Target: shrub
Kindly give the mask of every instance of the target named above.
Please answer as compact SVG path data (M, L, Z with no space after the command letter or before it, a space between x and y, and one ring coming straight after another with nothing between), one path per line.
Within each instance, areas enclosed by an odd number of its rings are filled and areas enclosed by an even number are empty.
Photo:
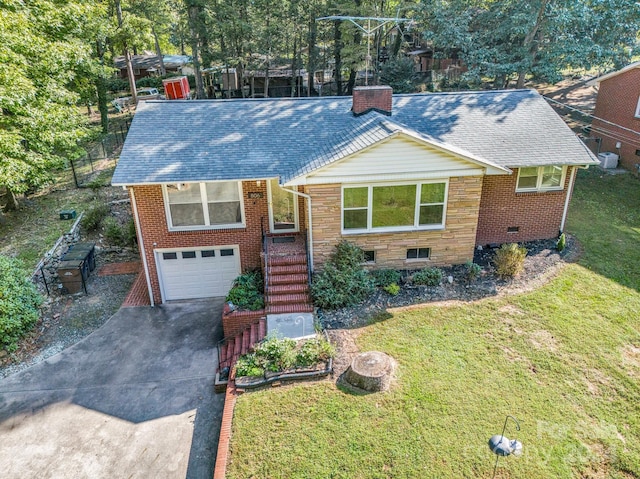
M565 249L566 245L566 238L564 233L562 233L559 237L556 243L556 249L560 252L561 252Z
M497 275L502 278L513 278L524 270L524 262L527 252L526 248L515 243L511 243L509 244L504 244L496 251L494 259Z
M264 308L264 298L263 293L264 289L262 276L260 271L253 271L243 273L235 279L233 285L226 298L226 301L230 302L242 309L257 310Z
M125 234L122 227L121 227L116 218L108 217L103 220L104 236L108 243L113 245L120 246L125 245Z
M442 280L442 272L440 269L433 267L429 268L425 268L414 273L412 280L414 284L419 285L435 286L439 285Z
M383 288L386 292L393 296L395 296L399 294L401 287L395 282L388 285Z
M236 374L238 377L243 376L263 376L265 371L258 363L257 359L255 354L248 354L239 358L236 363Z
M383 288L395 283L396 284L400 282L401 275L399 271L391 269L380 269L378 270L374 270L370 272L372 276L377 287L383 287Z
M264 368L265 370L275 372L284 370L290 368L295 364L296 356L296 342L291 338L278 339L276 336L267 337L256 349L255 354L257 364Z
M472 261L467 261L465 264L465 274L467 282L472 282L478 279L482 271L482 267Z
M84 214L81 220L81 225L85 230L90 232L98 230L101 225L103 220L106 216L110 214L110 209L109 205L102 203L93 203L90 207Z
M325 338L313 338L303 342L296 356L295 362L296 366L310 366L322 361L326 361L330 358L335 357L336 350Z
M22 263L17 260L0 255L0 345L5 347L9 351L14 351L17 347L17 341L37 322L39 315L38 308L43 300L34 285L28 278L28 274L23 268Z
M130 246L134 246L137 242L137 235L135 223L133 219L130 219L124 227L124 231L125 243Z

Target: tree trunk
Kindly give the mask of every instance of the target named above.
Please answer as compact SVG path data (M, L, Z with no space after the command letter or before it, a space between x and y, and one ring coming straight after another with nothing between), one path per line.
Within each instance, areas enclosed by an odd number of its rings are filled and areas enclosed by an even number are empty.
M96 90L101 121L101 128L103 133L108 133L109 120L108 113L107 92L107 88L105 79L102 72L96 77ZM104 46L99 39L96 42L96 52L100 65L104 65Z
M350 96L351 95L353 94L353 88L354 88L357 76L357 71L353 68L351 68L350 71L349 77L346 90L346 95Z
M192 59L194 67L194 72L196 84L196 96L200 99L205 98L204 89L201 73L201 69L199 57L198 21L199 17L199 7L195 5L190 5L188 8L189 26L190 30L192 54Z
M133 104L136 105L137 103L137 95L135 78L132 66L131 56L128 48L126 40L123 43L123 47L126 63L127 75ZM120 0L115 0L116 13L117 17L118 24L118 28L122 28L123 24L123 18L121 4Z
M526 74L531 66L533 66L538 48L538 42L534 41L538 33L544 22L544 13L550 0L543 0L537 13L536 22L526 36L523 43L523 47L528 51L530 64L529 68L524 66L518 73L518 77L516 85L516 88L520 89L524 88Z
M341 51L342 47L342 34L339 20L334 20L334 52L335 70L336 94L339 96L343 94L342 87L342 77L341 73L342 65Z
M164 77L166 74L166 69L164 64L163 55L160 46L158 36L156 32L155 27L152 27L152 33L154 38L156 53L158 57L160 69L159 70L160 75Z
M6 198L7 202L4 209L6 211L14 211L18 210L19 206L19 204L18 200L13 191L11 191L8 187L6 190Z
M312 96L312 92L315 92L315 73L317 60L316 55L317 27L314 13L313 11L309 22L308 45L308 63L307 67L308 71L307 73L308 89L307 96Z
M295 90L297 85L296 62L297 37L294 33L293 52L291 67L290 92L290 95L292 98L295 97Z

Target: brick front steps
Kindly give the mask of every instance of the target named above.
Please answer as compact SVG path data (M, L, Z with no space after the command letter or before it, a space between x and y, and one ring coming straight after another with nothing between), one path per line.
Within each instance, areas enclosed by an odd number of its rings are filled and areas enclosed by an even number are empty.
M266 283L265 287L266 297L266 314L273 314L308 312L313 311L309 290L309 274L306 251L297 237L297 243L278 244L277 254L270 252L266 259Z

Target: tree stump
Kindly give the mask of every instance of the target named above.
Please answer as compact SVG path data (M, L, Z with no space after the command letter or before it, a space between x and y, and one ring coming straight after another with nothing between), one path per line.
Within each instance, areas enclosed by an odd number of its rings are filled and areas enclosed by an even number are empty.
M391 357L383 353L374 351L359 354L353 359L351 364L345 373L344 380L348 384L360 389L370 392L384 391L388 389L394 368L394 362Z

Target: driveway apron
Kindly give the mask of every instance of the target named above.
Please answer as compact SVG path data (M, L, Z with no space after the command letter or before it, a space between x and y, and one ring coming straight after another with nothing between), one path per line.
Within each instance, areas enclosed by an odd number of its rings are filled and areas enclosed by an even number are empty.
M217 359L216 344L223 334L220 322L223 298L209 300L175 303L156 307L122 308L103 326L82 341L45 361L0 381L0 475L4 478L212 478L224 397L215 394L213 385Z

